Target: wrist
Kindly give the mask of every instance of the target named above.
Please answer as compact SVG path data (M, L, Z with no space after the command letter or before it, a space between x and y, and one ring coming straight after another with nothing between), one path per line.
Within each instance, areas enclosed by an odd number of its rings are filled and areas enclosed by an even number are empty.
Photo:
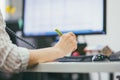
M55 48L53 49L57 51L56 52L59 56L60 58L65 56L66 55L64 50L61 48L57 46L52 47Z

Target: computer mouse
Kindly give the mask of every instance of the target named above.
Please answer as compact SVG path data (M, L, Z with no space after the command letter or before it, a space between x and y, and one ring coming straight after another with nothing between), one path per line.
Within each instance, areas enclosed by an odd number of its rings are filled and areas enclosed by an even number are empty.
M100 54L96 54L98 55L94 55L92 58L92 61L104 61L108 60L108 57L104 55Z

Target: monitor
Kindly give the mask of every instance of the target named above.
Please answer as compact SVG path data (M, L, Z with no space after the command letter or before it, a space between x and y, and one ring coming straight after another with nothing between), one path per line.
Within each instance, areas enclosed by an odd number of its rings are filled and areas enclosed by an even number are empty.
M77 35L81 35L98 34L106 34L106 0L23 0L23 35L27 37L34 36L55 36L58 34L54 31L56 28L60 30L64 33L68 32L72 32L76 34Z

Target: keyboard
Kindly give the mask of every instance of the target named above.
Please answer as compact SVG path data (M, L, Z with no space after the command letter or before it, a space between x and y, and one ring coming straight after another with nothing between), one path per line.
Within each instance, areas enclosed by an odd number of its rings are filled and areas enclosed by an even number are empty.
M95 61L93 62L98 61L120 61L120 52L118 52L118 53L110 55L109 57L101 54L89 56L80 56L76 57L72 56L66 56L62 58L57 59L56 61L61 62L91 62Z
M65 57L57 59L56 61L59 62L92 62L92 57L94 56L80 56L76 57L72 56L65 56Z

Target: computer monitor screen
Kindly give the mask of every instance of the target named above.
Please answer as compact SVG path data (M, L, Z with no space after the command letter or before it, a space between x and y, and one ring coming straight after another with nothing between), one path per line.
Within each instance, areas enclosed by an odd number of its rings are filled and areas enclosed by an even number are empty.
M23 35L26 36L55 36L58 34L54 31L56 28L62 31L64 33L73 31L71 32L73 32L77 35L97 34L105 34L106 32L106 22L105 17L106 17L105 13L106 9L106 0L23 0L23 18L24 22L23 27Z

